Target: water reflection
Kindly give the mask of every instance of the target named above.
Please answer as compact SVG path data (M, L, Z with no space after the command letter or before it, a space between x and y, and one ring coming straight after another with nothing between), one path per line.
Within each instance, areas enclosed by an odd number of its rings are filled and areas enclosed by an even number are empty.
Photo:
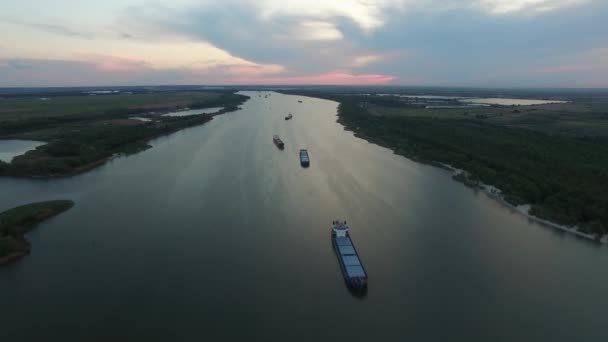
M336 102L276 94L266 97L250 91L251 99L237 112L216 116L211 122L154 140L150 150L118 159L83 175L53 180L0 179L0 210L35 200L70 198L77 202L73 209L41 225L29 235L33 253L14 265L0 269L0 295L2 306L11 310L0 310L3 339L24 341L59 340L236 340L285 341L422 340L426 341L467 340L601 340L606 336L604 312L608 302L606 292L608 255L606 248L593 248L573 237L552 233L494 201L453 181L449 172L402 158L385 149L357 138L336 122ZM370 279L368 293L354 297L347 289L331 243L331 223L336 217L348 220L356 247ZM300 168L298 150L307 147L314 161L308 169ZM285 143L285 151L278 150L271 140L277 133ZM284 121L285 113L294 113L294 120Z

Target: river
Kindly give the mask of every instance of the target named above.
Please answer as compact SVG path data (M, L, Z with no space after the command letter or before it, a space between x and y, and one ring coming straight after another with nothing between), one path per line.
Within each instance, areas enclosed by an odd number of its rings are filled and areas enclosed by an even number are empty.
M447 341L470 340L501 341L605 341L608 273L608 248L539 225L451 179L450 172L411 161L353 136L336 122L336 102L273 93L268 99L252 92L240 111L217 116L209 123L154 140L152 149L116 160L80 176L52 180L0 179L0 210L32 201L67 198L77 202L73 209L44 223L28 235L33 253L15 264L0 268L0 336L7 341L95 341L128 340L157 341L232 340L279 341ZM367 296L356 298L346 289L330 241L330 222L345 218L370 278ZM308 148L312 165L307 169L299 167L298 149ZM272 144L272 134L279 134L287 146L282 152ZM293 120L284 121L286 113L293 113Z

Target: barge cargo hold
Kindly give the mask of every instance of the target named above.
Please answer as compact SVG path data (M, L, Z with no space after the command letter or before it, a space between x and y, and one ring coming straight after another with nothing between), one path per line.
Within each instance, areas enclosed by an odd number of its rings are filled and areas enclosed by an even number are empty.
M349 228L346 223L347 222L333 221L331 237L333 247L338 259L343 276L347 286L352 290L359 291L365 291L367 288L368 279L367 274L360 259L353 243L350 237Z
M280 139L278 135L274 135L273 137L273 141L278 148L282 150L284 149L284 144L282 140Z
M310 161L308 153L306 149L301 149L300 152L300 160L301 166L306 167L307 167L310 165Z

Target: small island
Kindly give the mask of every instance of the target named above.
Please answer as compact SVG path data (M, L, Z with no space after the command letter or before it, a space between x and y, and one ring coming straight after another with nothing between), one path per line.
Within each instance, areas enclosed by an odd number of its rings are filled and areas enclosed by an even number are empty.
M8 264L17 260L30 253L30 243L25 239L24 234L33 228L39 223L49 218L59 214L69 209L74 206L74 202L70 200L55 200L49 201L33 203L16 207L0 213L0 266Z

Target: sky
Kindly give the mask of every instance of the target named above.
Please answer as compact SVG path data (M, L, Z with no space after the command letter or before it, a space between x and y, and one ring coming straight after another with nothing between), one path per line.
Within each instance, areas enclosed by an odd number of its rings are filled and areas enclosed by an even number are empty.
M52 0L0 0L0 87L154 85L182 85L195 84L218 85L284 84L297 85L317 84L503 87L608 87L608 0L200 0Z

